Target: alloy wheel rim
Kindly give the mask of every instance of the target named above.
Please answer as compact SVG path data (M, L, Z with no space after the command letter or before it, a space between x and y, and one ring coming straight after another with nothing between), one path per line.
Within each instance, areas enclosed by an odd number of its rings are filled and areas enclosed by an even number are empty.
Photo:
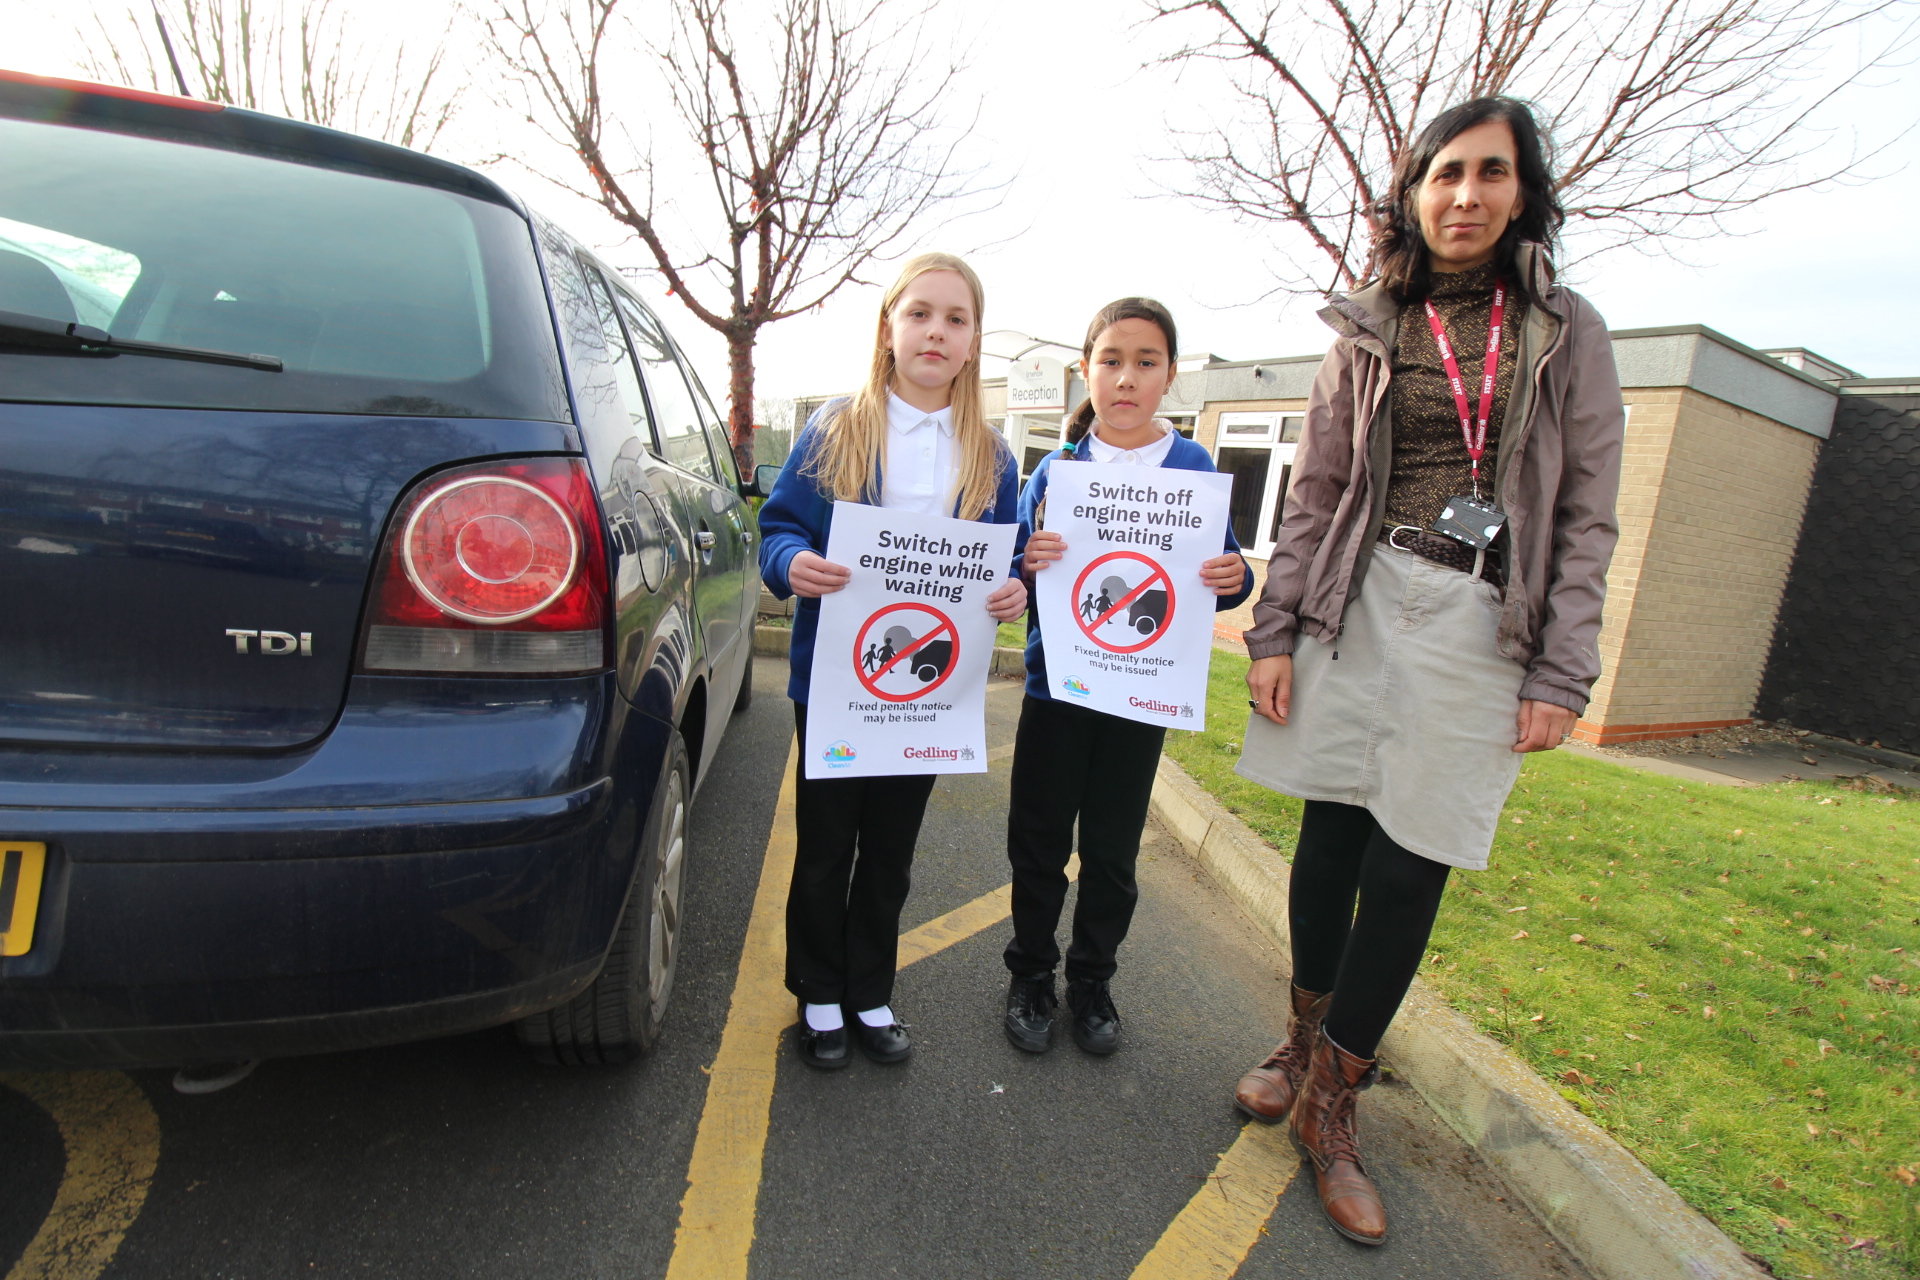
M672 804L658 849L651 905L648 976L651 1015L656 1020L662 1015L671 993L677 966L677 949L684 870L686 802L680 774L676 772L672 779Z

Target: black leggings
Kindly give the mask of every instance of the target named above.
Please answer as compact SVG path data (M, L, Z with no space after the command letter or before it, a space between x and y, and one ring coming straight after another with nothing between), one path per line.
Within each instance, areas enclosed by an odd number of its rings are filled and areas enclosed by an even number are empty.
M1290 879L1290 917L1295 985L1309 991L1333 994L1325 1026L1327 1036L1350 1054L1371 1059L1406 993L1426 951L1450 867L1414 854L1393 842L1366 808L1327 801L1307 801Z

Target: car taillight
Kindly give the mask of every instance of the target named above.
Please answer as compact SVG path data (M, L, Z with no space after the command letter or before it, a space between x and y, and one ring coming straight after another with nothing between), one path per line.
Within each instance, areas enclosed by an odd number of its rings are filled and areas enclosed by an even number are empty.
M593 488L582 460L537 459L459 468L422 482L404 501L379 553L359 665L361 671L521 675L579 673L609 666L606 558Z

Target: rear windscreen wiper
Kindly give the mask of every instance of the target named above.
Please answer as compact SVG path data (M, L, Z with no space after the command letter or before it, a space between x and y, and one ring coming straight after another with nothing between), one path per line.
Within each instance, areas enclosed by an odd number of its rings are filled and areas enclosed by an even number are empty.
M283 361L277 356L238 353L161 343L115 338L106 331L82 324L0 310L0 347L25 345L77 352L137 355L226 365L276 372L284 370Z

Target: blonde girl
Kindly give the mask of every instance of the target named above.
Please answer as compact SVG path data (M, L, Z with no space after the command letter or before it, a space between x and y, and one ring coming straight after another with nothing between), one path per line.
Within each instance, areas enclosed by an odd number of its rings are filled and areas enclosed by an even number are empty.
M809 677L822 596L846 587L852 571L824 559L835 500L992 523L1016 523L1018 472L1008 446L985 422L980 381L982 287L974 271L956 255L931 253L911 258L883 297L869 377L855 396L826 405L807 422L760 517L762 581L777 598L801 597L793 628L789 687L800 741L805 742ZM850 1038L875 1063L901 1063L912 1053L909 1038L891 1009L899 917L910 886L911 862L933 775L808 779L802 766L796 778L797 853L787 908L786 986L803 1005L795 1044L802 1061L821 1070L845 1067L850 1061ZM1005 622L1025 611L1026 587L1011 575L986 601L989 613Z

